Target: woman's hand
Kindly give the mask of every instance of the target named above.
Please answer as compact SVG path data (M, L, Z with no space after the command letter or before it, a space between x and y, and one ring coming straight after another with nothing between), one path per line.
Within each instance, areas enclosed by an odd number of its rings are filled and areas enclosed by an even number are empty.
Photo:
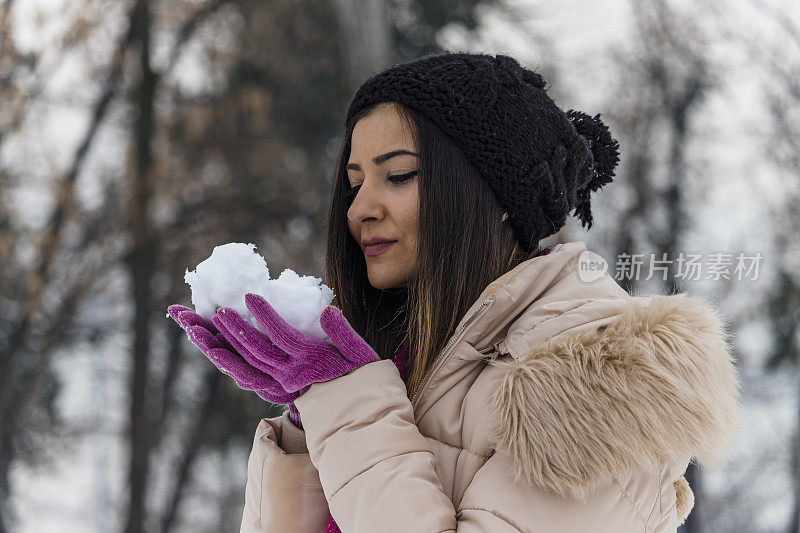
M240 388L254 391L261 397L270 402L283 404L290 403L300 395L296 392L288 392L269 374L264 371L266 366L251 355L250 351L229 342L227 337L211 322L190 309L180 305L173 305L168 308L168 313L186 332L189 338L220 371L234 378ZM270 343L262 348L263 351L272 350L277 353L278 349Z
M332 343L317 338L300 331L287 323L264 298L257 295L246 294L246 305L264 331L255 328L233 309L223 308L211 319L222 335L241 353L247 353L253 360L258 361L260 370L274 378L286 392L302 395L313 383L331 380L358 368L363 365L380 359L376 352L353 330L338 308L330 305L324 309L320 318L320 324Z

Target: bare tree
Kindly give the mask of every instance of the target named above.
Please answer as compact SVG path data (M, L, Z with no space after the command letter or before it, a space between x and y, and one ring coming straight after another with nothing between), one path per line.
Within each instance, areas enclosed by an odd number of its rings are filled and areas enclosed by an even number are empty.
M760 0L751 0L751 5L774 24L774 44L768 46L764 40L744 40L743 42L754 62L763 73L762 91L769 114L769 134L760 142L764 156L781 171L786 185L782 204L771 210L776 246L777 281L767 296L767 314L771 328L772 344L765 368L772 373L786 367L796 369L800 363L800 279L797 274L800 264L791 252L797 249L800 232L800 24L785 11L768 5ZM786 532L800 532L800 404L798 404L792 447L790 470L793 484L793 506Z
M149 0L137 0L131 18L133 41L132 46L137 49L139 57L137 68L139 78L136 87L131 93L132 103L137 112L133 133L134 162L131 166L131 192L128 205L129 226L132 237L132 247L126 259L132 279L130 296L135 310L132 328L134 335L132 350L133 367L131 379L130 414L130 454L129 485L130 497L125 532L130 533L144 532L144 497L149 467L150 433L151 424L147 407L147 381L149 373L150 341L149 327L151 290L150 286L154 273L154 259L159 250L159 241L151 226L148 215L152 194L154 175L152 146L155 126L154 108L156 85L156 75L151 66L150 52L151 42L151 9Z
M117 86L120 72L121 49L125 48L129 36L125 34L113 58L103 90L93 106L90 123L65 172L55 183L55 205L44 227L36 235L28 235L18 222L22 215L0 192L0 200L5 204L0 212L0 252L3 264L0 281L6 311L0 317L0 479L0 530L6 530L14 521L12 510L7 506L10 493L9 470L14 460L36 462L40 455L36 443L58 428L57 417L52 405L55 380L49 365L56 349L75 339L74 315L77 308L103 278L99 264L87 262L93 249L106 247L106 242L100 235L111 206L104 201L94 213L79 213L75 211L74 192L76 179L84 165L87 154ZM16 134L47 80L48 73L39 67L39 57L33 53L19 54L11 37L9 24L12 1L7 0L0 7L0 63L7 69L0 83L0 99L3 111L0 129L0 149L3 140ZM62 240L65 227L76 220L84 232L75 244L67 245ZM31 267L21 257L21 242L35 242L35 262ZM85 31L68 31L69 38L64 41L64 51L83 42L88 36ZM0 168L0 191L7 190L17 178L9 168ZM41 412L49 413L45 419L55 424L50 428L41 427ZM69 269L80 264L85 264L85 269Z
M693 222L689 201L684 195L690 174L696 180L704 178L687 158L686 147L697 140L692 131L696 120L703 109L702 105L717 83L715 68L710 62L707 39L697 21L703 17L700 5L682 13L662 0L647 3L631 2L636 30L635 56L618 54L622 76L611 114L623 140L625 151L621 168L621 180L632 190L631 200L623 210L617 225L616 247L618 256L622 253L631 254L641 247L654 249L657 259L668 258L665 288L668 293L684 292L685 288L676 277L675 262L686 231ZM686 533L703 530L699 521L703 515L704 497L696 464L691 462L684 475L695 493L695 507L680 530ZM633 278L620 283L629 291L636 292L637 280ZM666 177L659 179L658 171L662 168Z
M386 0L333 0L333 5L335 9L342 51L346 61L349 89L355 91L365 78L388 65L392 57L392 47L387 4Z

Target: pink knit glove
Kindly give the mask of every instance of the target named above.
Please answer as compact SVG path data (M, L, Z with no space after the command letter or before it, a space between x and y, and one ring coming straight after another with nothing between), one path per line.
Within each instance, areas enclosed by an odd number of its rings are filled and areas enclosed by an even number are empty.
M268 401L282 404L291 403L301 392L287 392L274 378L264 371L268 367L252 356L249 350L245 349L236 342L230 344L214 324L192 310L180 305L171 305L168 309L169 314L186 332L190 339L219 370L232 377L240 388L255 391L259 396ZM279 352L271 343L262 347L263 351Z
M320 325L332 342L311 336L289 325L264 298L248 293L245 298L247 307L263 330L259 331L234 310L230 308L221 308L212 320L224 337L233 345L249 352L250 357L259 361L262 370L276 380L285 391L300 395L307 391L312 383L328 381L350 372L368 363L381 360L377 354L351 327L337 307L329 306L324 309L320 317ZM275 346L277 350L268 347Z

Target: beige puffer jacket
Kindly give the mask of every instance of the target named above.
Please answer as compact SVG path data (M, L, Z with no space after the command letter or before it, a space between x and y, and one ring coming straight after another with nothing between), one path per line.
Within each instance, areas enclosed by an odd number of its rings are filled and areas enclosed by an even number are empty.
M370 363L337 379L315 384L295 402L306 432L293 427L286 415L260 421L249 460L242 532L324 533L329 509L343 533L405 532L653 533L674 532L693 507L693 494L682 475L691 459L706 467L726 460L738 426L740 389L722 318L716 309L701 298L685 295L629 296L608 274L588 284L580 279L577 268L584 241L559 244L549 254L530 259L491 283L469 310L414 397L409 400L397 368L391 359Z

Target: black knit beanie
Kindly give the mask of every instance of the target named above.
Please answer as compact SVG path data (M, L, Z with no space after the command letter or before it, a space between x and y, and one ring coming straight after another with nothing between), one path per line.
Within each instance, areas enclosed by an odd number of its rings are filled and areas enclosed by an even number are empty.
M510 56L444 52L388 68L368 78L357 91L348 108L345 123L366 107L383 102L397 102L417 110L443 130L478 170L508 214L514 232L524 250L532 252L541 240L560 231L572 209L584 227L592 228L589 193L612 181L619 158L618 144L597 114L595 118L576 110L563 112L546 93L545 81L540 74L522 67Z

